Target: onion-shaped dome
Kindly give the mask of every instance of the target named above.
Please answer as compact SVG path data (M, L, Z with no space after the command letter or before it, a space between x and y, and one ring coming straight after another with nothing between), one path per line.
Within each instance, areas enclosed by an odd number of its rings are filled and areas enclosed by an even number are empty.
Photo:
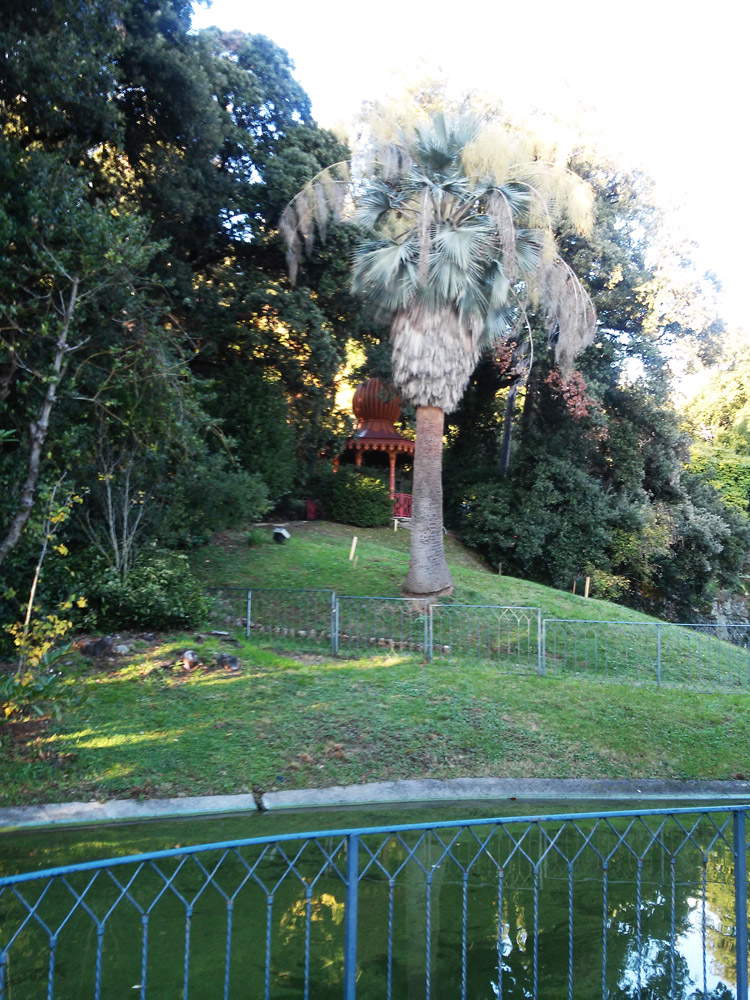
M378 378L371 378L359 385L354 394L352 402L352 408L361 425L376 422L389 425L394 434L393 424L399 418L401 411L401 400L395 392Z
M413 452L414 443L397 432L393 424L401 414L401 400L394 390L378 378L371 378L359 385L354 394L351 407L358 420L358 427L353 436L347 443L347 448Z

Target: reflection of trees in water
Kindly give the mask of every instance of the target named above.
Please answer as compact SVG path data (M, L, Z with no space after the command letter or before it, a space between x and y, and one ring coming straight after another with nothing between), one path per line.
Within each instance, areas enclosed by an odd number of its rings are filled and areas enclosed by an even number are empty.
M714 919L707 929L710 952L716 972L726 981L731 983L735 982L735 927L734 870L732 852L724 846L710 857L708 870L707 901Z
M528 843L502 867L495 862L507 856L508 843L487 844L494 861L484 856L470 864L478 845L466 839L441 859L439 888L436 871L432 877L431 913L432 996L461 996L465 939L467 997L502 995L512 1000L532 994L536 964L539 996L566 997L570 978L576 1000L602 996L603 984L612 1000L679 998L727 998L733 996L734 937L715 938L709 921L706 928L706 960L714 971L704 994L702 975L688 961L686 947L701 954L701 932L690 918L704 883L704 851L716 831L694 831L691 838L678 828L658 830L636 827L629 832L627 848L608 831L597 843L599 854L576 832L560 838L540 863L549 842ZM394 946L394 995L425 995L425 873L441 848L424 840L409 861L402 847L391 860L392 869L403 863L396 890ZM365 996L375 996L383 971L385 944L376 878L361 890L367 898L367 944L360 952ZM722 903L714 893L719 864L726 864L731 877L731 852L726 844L718 844L706 873L707 910L731 915L734 903L731 882ZM602 857L616 846L604 878ZM716 946L721 943L723 963Z
M610 1000L729 1000L734 982L734 897L731 847L721 841L711 849L704 869L704 852L714 836L707 826L688 836L673 825L629 828L626 844L617 842L627 823L618 821L615 832L602 826L587 844L592 825L544 834L536 824L523 836L522 828L417 834L368 841L377 861L363 846L359 860L364 873L359 890L359 1000L384 997L390 956L393 997L424 997L428 969L432 998L494 997L501 989L506 1000L532 996L536 971L539 997L566 998L571 981L574 1000L601 998L605 987ZM262 885L250 879L235 901L231 979L233 996L252 984L253 995L262 995L269 927L271 998L302 996L307 966L313 995L320 1000L340 996L343 968L345 851L340 838L320 841L339 869L335 872L318 847L303 850L293 871L281 855L270 850L258 870ZM191 953L192 997L222 981L227 919L226 900L214 887L208 887L194 908ZM183 965L185 906L171 891L157 904L151 923L150 985L156 996L178 995ZM130 905L108 925L104 968L110 989L125 982L128 990L139 981L140 917ZM83 913L70 923L70 935L61 937L59 998L78 997L88 991L90 975L80 973L83 963L91 970L96 931ZM46 979L45 933L31 927L11 953L12 1000L36 1000ZM706 960L712 972L706 993L695 963L701 948L701 897L706 888ZM200 890L206 876L187 864L175 883L186 900ZM214 879L228 893L248 872L229 857ZM0 928L13 918L7 903L0 897ZM153 875L152 884L137 897L144 901L163 884ZM71 900L50 896L59 917ZM102 907L111 898L112 886L99 901ZM309 941L309 966L305 954L305 940ZM602 859L611 853L605 874Z

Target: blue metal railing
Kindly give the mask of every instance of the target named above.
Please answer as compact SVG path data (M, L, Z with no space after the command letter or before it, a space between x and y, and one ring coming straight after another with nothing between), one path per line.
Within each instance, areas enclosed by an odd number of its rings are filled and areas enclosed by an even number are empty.
M747 805L574 813L330 830L225 841L53 868L0 879L0 999L145 996L149 997L346 997L453 997L682 998L747 998Z

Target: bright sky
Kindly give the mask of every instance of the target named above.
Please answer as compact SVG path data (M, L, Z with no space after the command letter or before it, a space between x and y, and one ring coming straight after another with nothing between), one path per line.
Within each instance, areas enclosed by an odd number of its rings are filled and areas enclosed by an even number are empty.
M499 97L512 111L540 107L576 124L602 148L629 166L642 167L655 179L662 204L674 210L678 227L699 245L699 265L716 273L724 286L724 313L728 322L746 327L750 223L750 90L747 48L750 35L750 5L744 0L714 0L697 4L687 0L599 0L473 1L380 0L367 4L351 0L285 0L251 4L250 0L215 0L210 8L197 8L194 27L212 25L264 34L288 51L296 65L297 78L311 98L316 119L323 126L346 125L364 100L380 98L425 74L439 71L458 92L476 88Z

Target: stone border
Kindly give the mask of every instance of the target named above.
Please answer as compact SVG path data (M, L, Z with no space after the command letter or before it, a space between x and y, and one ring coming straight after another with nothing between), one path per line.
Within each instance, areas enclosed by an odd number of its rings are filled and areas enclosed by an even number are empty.
M18 829L172 818L241 812L373 805L380 804L457 803L463 801L499 801L516 800L552 800L645 801L674 800L694 801L724 799L750 802L750 781L668 781L657 779L524 779L467 778L439 780L431 779L408 780L322 788L266 792L259 801L249 794L92 802L76 802L0 809L0 833Z
M139 820L187 816L194 816L245 811L256 811L258 806L253 795L248 794L134 800L130 799L95 802L76 802L24 807L0 808L0 832L7 832L12 829Z
M362 806L385 803L456 802L470 800L565 800L569 799L610 800L701 800L727 798L750 802L750 781L668 781L657 779L534 779L465 778L441 780L429 779L395 781L304 790L288 790L265 793L260 800L260 807L265 810L276 810L339 806Z

